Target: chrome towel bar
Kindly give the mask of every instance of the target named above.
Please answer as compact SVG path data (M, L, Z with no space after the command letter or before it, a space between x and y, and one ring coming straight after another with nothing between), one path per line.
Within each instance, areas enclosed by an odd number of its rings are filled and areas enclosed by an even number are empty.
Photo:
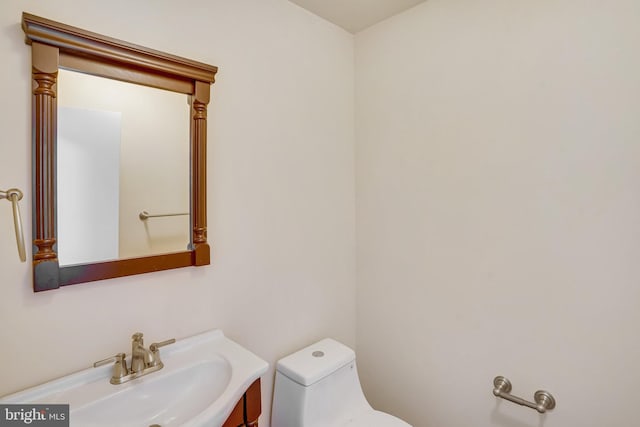
M26 256L22 221L19 208L18 201L23 198L23 193L18 189L13 188L6 191L0 190L0 199L6 199L12 202L14 226L16 237L16 242L20 259L23 263L26 261Z
M539 390L535 392L534 397L535 402L530 402L519 397L514 396L510 394L512 387L511 382L503 376L496 376L493 382L494 386L493 393L496 396L510 401L517 404L537 410L541 414L556 407L556 402L553 396L548 391Z
M143 210L139 215L140 220L145 220L149 218L162 217L180 216L189 215L189 213L179 213L159 214L151 214L149 213L145 210Z

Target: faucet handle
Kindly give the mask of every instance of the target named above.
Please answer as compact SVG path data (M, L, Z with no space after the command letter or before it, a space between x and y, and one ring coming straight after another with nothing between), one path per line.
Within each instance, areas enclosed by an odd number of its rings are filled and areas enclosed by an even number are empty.
M93 364L94 368L105 365L112 362L116 362L116 363L124 361L125 355L124 353L119 353L115 355L105 359L98 361Z
M143 337L143 333L139 332L137 332L133 334L131 338L132 338L133 341L142 341Z
M167 340L157 343L152 343L149 348L150 348L151 351L155 353L158 349L158 348L175 343L177 339L173 338L168 340Z
M123 353L119 353L114 356L98 361L93 364L94 368L105 365L112 362L115 362L113 372L112 380L117 379L124 377L129 373L126 365L125 354Z
M161 358L160 360L159 348L168 345L172 344L176 342L176 341L177 340L174 338L167 340L157 343L152 343L149 348L153 355L153 359L152 366L162 365Z

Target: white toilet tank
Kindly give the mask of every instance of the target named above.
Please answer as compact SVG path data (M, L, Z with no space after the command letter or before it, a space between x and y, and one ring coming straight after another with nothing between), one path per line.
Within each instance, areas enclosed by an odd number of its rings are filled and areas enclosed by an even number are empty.
M410 426L399 419L372 409L365 398L359 380L355 360L355 353L348 347L332 339L327 338L292 354L277 362L271 422L272 427L323 427L372 425L370 421L366 423L358 421L375 417L374 425L382 427Z

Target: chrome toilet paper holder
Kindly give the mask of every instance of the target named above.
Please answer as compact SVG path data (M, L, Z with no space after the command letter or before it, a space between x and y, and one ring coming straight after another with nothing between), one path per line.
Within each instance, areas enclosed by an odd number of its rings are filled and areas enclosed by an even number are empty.
M511 382L506 378L502 376L496 376L493 381L494 388L492 393L496 396L520 405L534 409L542 414L550 410L554 409L556 405L556 401L552 394L543 390L539 390L534 393L534 402L531 402L511 394L512 386Z

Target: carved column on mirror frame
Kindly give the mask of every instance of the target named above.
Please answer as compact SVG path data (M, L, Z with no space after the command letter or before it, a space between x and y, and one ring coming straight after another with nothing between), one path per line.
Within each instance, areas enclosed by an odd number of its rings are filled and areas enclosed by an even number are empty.
M33 130L32 141L33 181L32 185L33 197L33 263L34 287L38 290L58 288L58 259L54 246L56 242L55 199L56 173L57 103L56 97L59 55L59 48L34 42L32 42L32 76L33 91L32 110Z
M191 97L192 133L191 149L192 173L193 179L191 192L192 206L193 247L195 254L195 265L202 265L209 264L209 255L210 249L207 243L207 229L206 204L203 198L197 197L197 195L206 193L207 126L207 105L210 99L210 84L196 80L194 93Z

